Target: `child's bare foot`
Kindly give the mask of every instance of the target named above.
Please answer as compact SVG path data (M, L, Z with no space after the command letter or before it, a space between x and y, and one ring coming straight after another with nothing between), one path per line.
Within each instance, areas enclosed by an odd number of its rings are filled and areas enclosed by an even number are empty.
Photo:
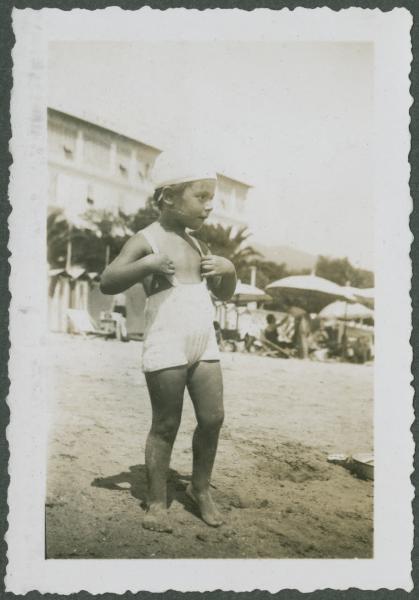
M187 496L198 505L201 517L205 523L213 527L218 527L224 523L221 515L210 494L209 490L199 493L193 490L192 484L189 484L186 490Z
M160 505L151 505L148 509L143 521L143 528L153 531L158 532L162 532L171 533L173 530L168 517L168 513L167 509Z

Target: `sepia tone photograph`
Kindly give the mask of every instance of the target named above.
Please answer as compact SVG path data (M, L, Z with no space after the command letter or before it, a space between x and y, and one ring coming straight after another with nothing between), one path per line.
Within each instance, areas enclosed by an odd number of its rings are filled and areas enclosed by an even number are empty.
M185 10L123 10L116 6L101 10L16 10L13 14L13 92L11 96L10 243L10 420L6 434L10 450L9 471L6 590L15 593L97 593L280 590L412 589L413 412L411 380L410 229L410 80L412 15L406 10Z
M373 126L374 46L368 42L161 41L51 41L48 46L47 138L48 182L47 240L48 298L48 450L45 525L46 559L201 558L372 558L374 554L374 279Z

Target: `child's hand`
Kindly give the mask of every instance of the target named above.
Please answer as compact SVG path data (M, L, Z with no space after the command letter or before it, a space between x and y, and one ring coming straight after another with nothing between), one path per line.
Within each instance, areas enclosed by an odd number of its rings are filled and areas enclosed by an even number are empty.
M175 272L175 267L173 262L167 255L158 253L154 253L148 255L142 259L147 266L150 273L158 273L166 275L173 275Z
M205 255L201 260L201 275L205 278L216 276L221 276L229 274L233 274L235 272L234 265L227 259L223 257L215 255Z

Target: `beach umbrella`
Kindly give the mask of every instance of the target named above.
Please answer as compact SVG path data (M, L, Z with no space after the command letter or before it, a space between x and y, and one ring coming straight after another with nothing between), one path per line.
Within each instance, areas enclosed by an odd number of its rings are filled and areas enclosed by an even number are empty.
M81 279L88 279L91 281L97 280L99 277L98 273L94 272L88 272L85 268L80 266L74 265L67 269L63 268L49 269L48 274L50 278L61 276L65 276L73 281Z
M294 306L302 309L309 313L318 313L327 305L336 300L345 300L348 302L354 302L354 296L349 293L345 287L342 287L329 280L313 275L302 275L300 276L291 276L283 278L271 283L266 287L266 291L272 296L288 306Z
M68 275L67 271L63 268L57 268L55 269L49 269L48 274L50 277L54 277L60 275Z
M351 295L355 298L357 302L361 303L370 308L374 308L375 298L375 288L359 288L348 286L346 288Z
M252 302L268 301L273 299L262 290L253 285L243 283L239 280L237 283L235 291L230 301L238 306L240 304L246 304ZM236 329L240 328L239 327L239 313L236 307Z
M243 283L239 280L237 283L235 291L231 301L235 303L242 303L255 302L268 301L272 299L271 297L262 290L252 285Z
M351 304L344 301L335 301L320 311L319 316L323 318L332 319L352 320L361 319L370 319L374 317L374 311L359 303L355 303Z

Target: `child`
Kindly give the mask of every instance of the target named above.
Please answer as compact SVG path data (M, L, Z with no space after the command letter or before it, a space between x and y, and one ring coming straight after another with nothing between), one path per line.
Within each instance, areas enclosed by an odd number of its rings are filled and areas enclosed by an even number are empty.
M116 294L139 282L143 283L147 296L143 353L143 366L152 407L152 423L146 444L145 458L148 481L148 509L142 525L147 529L164 532L172 532L167 509L167 477L172 449L180 422L185 387L187 387L195 410L197 425L193 437L193 466L191 483L186 490L187 496L196 503L202 518L207 524L215 527L222 524L222 518L210 494L210 480L217 448L219 433L223 420L223 388L218 349L213 324L213 307L208 289L219 299L225 301L233 295L236 285L236 276L233 264L225 258L211 254L187 233L187 229L198 230L211 212L217 176L202 169L192 173L172 170L156 187L155 197L161 212L159 220L134 235L126 244L119 255L105 270L102 276L101 289L106 294Z

